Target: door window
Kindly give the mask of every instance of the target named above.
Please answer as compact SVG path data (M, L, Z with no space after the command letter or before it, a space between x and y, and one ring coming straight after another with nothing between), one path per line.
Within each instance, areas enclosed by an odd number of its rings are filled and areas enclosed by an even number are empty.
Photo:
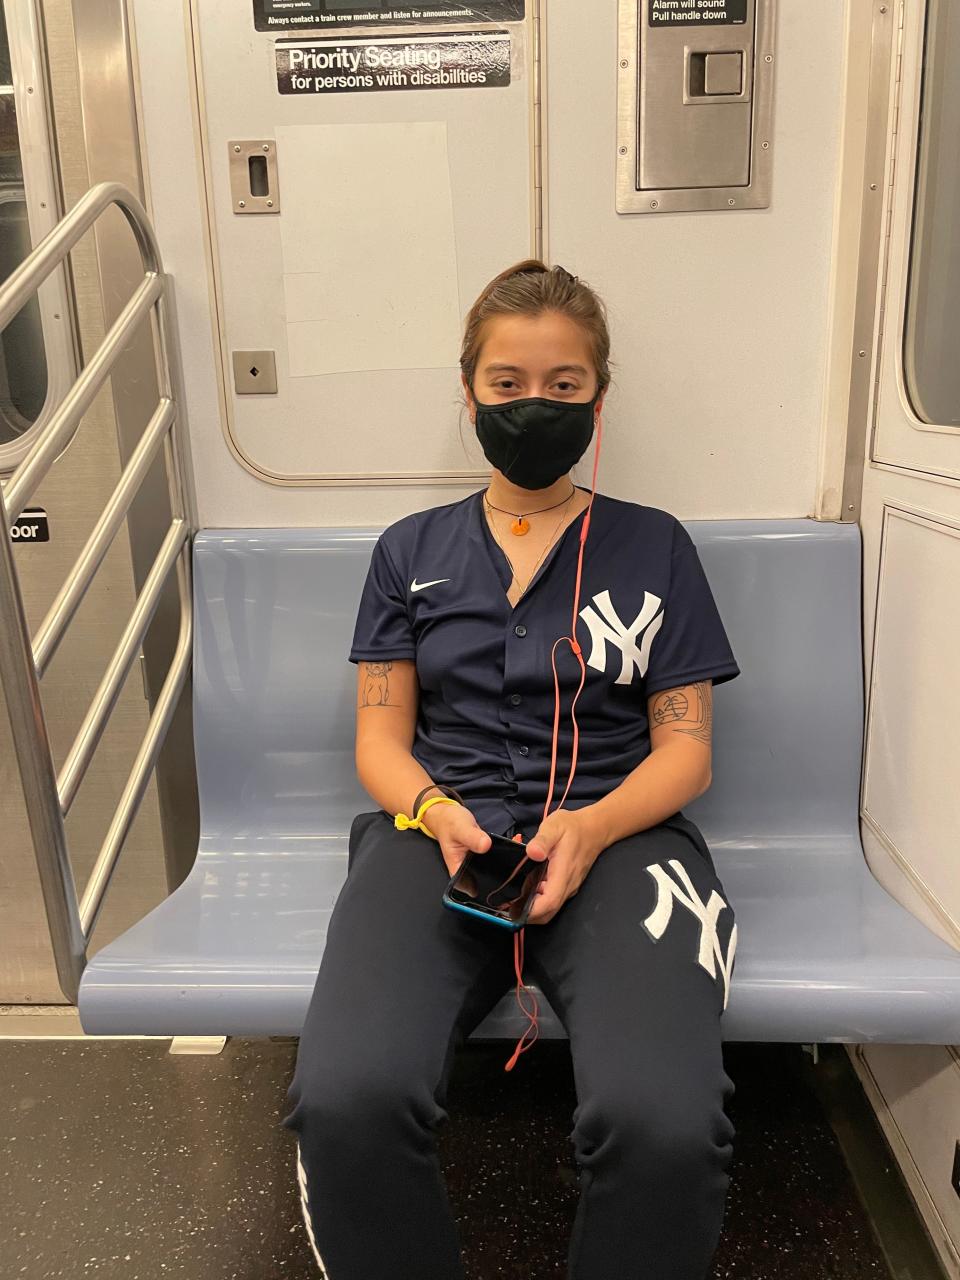
M7 445L21 438L40 418L47 398L48 378L40 304L36 295L21 310L0 335L0 446ZM7 27L3 11L0 4L0 284L4 281L31 251L31 241Z
M904 375L912 411L925 423L960 427L960 362L956 340L960 327L960 76L956 75L960 51L960 7L955 0L930 0L927 15L914 217L904 342Z

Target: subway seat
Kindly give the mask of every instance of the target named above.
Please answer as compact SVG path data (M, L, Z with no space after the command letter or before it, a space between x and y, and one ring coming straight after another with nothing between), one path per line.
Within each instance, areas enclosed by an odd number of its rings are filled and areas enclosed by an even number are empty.
M298 1035L308 1008L334 902L346 874L348 832L355 813L375 807L355 779L353 755L355 669L346 661L359 596L377 529L341 529L209 531L197 535L194 554L196 618L194 708L202 833L196 862L183 885L139 922L93 955L82 977L78 1010L86 1033L177 1035ZM739 922L738 952L722 1033L728 1041L960 1043L960 954L930 931L882 889L866 864L857 826L863 719L860 536L857 526L794 520L685 521L700 553L742 674L716 689L712 787L684 810L702 829ZM473 1035L514 1039L526 1026L510 989ZM563 1037L563 1029L541 995L541 1035Z

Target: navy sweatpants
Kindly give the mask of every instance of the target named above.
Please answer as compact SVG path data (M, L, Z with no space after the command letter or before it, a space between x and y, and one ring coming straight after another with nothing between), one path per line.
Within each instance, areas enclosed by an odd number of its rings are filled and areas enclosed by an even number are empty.
M705 1280L721 1229L735 1131L723 1107L735 1087L722 1066L720 1020L736 949L735 921L702 836L691 820L677 816L605 849L579 890L549 923L526 928L524 980L538 983L569 1034L577 1099L571 1138L580 1173L580 1199L569 1249L569 1280ZM297 1134L297 1168L308 1234L321 1273L334 1280L456 1280L463 1276L458 1237L435 1146L455 1050L514 982L512 933L441 906L441 895L449 877L437 845L418 832L398 832L384 811L359 814L351 830L348 876L336 903L287 1098L291 1110L281 1124ZM536 1047L519 1059L518 1070L536 1071Z

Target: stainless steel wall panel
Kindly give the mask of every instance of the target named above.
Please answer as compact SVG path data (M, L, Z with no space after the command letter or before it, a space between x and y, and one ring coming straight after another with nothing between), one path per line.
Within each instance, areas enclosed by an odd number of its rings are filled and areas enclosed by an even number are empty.
M15 552L31 626L38 627L117 481L120 467L113 399L109 385L98 395L84 419L82 438L66 450L41 485L35 500L50 513L51 542L40 545L19 544ZM44 911L3 698L0 692L0 822L4 835L0 876L0 1003L57 1003L64 1000L53 966ZM45 709L56 762L62 763L119 636L121 619L131 612L135 597L129 542L122 532L113 544L44 682ZM116 711L66 824L77 884L86 883L150 714L137 669L121 690ZM64 207L70 208L90 185L79 91L74 28L69 0L45 0L43 11ZM155 906L167 893L156 788L151 784L108 896L91 951L96 951ZM92 352L105 332L98 265L93 237L87 235L71 256L79 347Z

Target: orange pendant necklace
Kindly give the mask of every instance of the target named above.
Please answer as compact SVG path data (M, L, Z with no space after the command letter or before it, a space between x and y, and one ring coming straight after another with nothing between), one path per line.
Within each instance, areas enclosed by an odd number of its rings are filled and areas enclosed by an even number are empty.
M556 509L569 503L576 491L576 486L572 486L571 492L566 499L549 507L526 513L516 513L492 506L485 494L484 499L488 508L494 511L513 516L513 520L510 527L513 535L518 536L524 536L528 534L531 528L528 516L542 513Z

